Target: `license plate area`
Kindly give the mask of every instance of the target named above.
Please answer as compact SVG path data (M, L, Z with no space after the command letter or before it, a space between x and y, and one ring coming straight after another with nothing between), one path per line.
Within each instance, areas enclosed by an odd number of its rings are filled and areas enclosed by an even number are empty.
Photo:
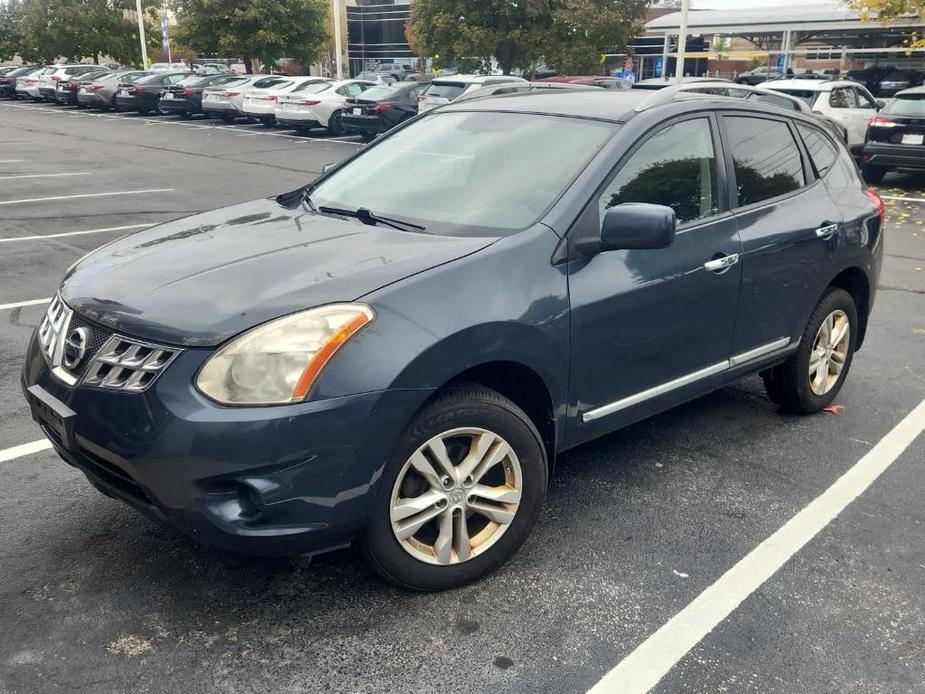
M925 135L921 134L907 133L903 134L901 142L907 145L922 145L925 141Z
M76 413L40 386L32 385L26 391L32 416L35 421L51 430L58 437L65 449L71 449L73 440L73 425Z

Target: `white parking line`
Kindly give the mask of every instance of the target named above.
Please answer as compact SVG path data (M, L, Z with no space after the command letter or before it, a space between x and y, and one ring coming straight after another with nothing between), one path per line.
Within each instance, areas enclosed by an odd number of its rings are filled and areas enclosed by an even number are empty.
M52 448L50 441L46 439L39 440L5 449L0 450L0 463L12 460Z
M8 205L71 199L118 196L168 192L172 192L176 189L145 189L147 190L105 192L101 193L83 194L37 198L4 201L0 201L0 205Z
M881 199L886 200L904 201L921 203L925 203L925 198L917 198L896 196L880 195Z
M36 174L0 176L0 180L27 179L61 177L82 176L90 175L90 172L68 172L64 173Z
M15 163L21 163L25 160L13 159L6 159L4 160L0 160L0 164Z
M624 659L589 691L593 694L641 694L650 690L697 644L863 492L894 462L925 428L925 399L850 469L825 491L730 569Z
M6 238L0 238L0 243L26 241L40 240L99 233L136 229L151 227L156 225L156 223L147 223L143 224L138 224L78 231L41 235L33 235L20 237Z
M21 302L0 304L0 310L14 309L17 308L45 304L51 302L51 297L41 299L29 300Z

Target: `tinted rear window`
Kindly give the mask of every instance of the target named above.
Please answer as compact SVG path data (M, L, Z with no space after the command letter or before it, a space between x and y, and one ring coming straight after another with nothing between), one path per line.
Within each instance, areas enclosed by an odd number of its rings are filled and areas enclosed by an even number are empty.
M804 184L804 179L800 152L790 130L785 123L762 118L736 117L725 117L729 148L732 155L740 206L745 206L782 195L798 189Z
M889 102L886 107L882 110L883 114L898 116L925 117L925 93L921 94L911 95L897 97Z
M177 86L186 87L201 87L213 83L214 76L208 76L190 75L177 82Z
M824 176L833 165L838 155L838 150L832 141L815 128L798 123L797 127L816 169L820 176Z
M818 96L818 92L810 90L786 89L774 89L779 92L790 95L801 99L808 105L812 106Z
M281 77L269 77L258 80L253 83L253 87L262 89L272 87L278 85L286 80Z
M450 100L454 99L463 93L467 86L466 84L455 82L434 82L422 93L426 96L445 98Z
M383 85L371 87L362 94L362 98L365 100L385 100L399 94L402 88L397 88L390 86Z
M316 82L308 81L299 85L290 91L291 93L314 94L324 91L330 88L331 84L327 82Z

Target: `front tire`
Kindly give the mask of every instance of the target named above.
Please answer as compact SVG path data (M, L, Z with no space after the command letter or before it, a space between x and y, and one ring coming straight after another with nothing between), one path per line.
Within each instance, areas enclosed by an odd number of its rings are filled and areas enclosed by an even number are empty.
M770 399L787 412L797 414L809 414L817 412L828 406L835 398L843 385L852 363L859 329L856 305L851 295L843 289L830 287L816 306L804 330L798 349L786 362L762 373L766 391Z
M458 385L437 396L417 413L400 438L381 479L361 547L372 567L387 580L417 591L439 591L461 586L485 576L513 555L529 535L539 516L547 482L547 460L541 437L531 420L518 406L495 391L479 385Z

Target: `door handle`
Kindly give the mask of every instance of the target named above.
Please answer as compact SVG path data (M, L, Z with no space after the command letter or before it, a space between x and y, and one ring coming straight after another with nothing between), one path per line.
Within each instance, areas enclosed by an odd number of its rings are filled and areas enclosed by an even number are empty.
M838 224L825 224L815 230L815 233L818 238L825 240L831 239L838 231Z
M726 270L739 262L739 254L736 253L713 259L704 263L704 269L710 272L714 272L718 273Z

